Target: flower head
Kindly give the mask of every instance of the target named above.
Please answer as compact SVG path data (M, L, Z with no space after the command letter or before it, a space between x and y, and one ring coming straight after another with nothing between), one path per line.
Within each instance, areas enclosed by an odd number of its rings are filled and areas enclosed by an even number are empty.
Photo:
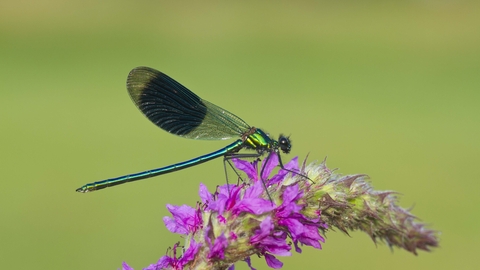
M236 168L244 172L248 178L239 185L221 185L212 194L205 185L200 184L199 193L201 201L196 207L166 205L173 217L165 217L164 222L169 230L186 236L186 243L188 247L182 255L176 256L177 244L173 246L172 255L163 256L156 264L150 265L147 269L215 268L222 269L234 269L233 263L244 260L252 270L250 255L263 256L268 266L277 269L284 265L276 256L291 256L292 247L299 253L303 252L300 246L310 246L319 250L325 241L323 235L329 227L335 227L345 232L349 230L362 230L370 234L374 240L383 239L390 245L401 247L415 253L417 249L427 249L437 245L436 232L426 229L423 224L416 223L413 216L406 210L397 206L393 193L373 191L362 175L341 176L328 169L324 162L299 168L297 158L293 159L276 173L270 176L279 164L277 153L273 152L261 163L236 159L232 160ZM123 268L127 270L129 266L125 262Z

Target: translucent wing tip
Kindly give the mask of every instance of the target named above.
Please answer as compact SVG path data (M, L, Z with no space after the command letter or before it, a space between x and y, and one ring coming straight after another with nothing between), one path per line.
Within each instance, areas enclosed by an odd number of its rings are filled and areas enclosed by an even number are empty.
M139 99L143 90L147 87L148 83L152 81L156 77L163 75L161 72L154 69L147 67L141 66L133 69L129 72L127 79L126 85L130 96L136 105L138 106Z

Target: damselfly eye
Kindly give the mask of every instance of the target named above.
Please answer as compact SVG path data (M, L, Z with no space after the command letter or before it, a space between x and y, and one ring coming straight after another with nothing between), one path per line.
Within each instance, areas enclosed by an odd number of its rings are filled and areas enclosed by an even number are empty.
M278 140L279 146L282 151L283 152L287 154L290 152L291 148L291 143L289 137L286 137L282 135L280 135Z

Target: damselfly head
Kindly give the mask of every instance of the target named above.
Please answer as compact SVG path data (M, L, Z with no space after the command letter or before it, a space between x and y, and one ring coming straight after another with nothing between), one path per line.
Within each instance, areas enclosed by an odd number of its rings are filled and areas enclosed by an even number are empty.
M286 154L288 154L290 152L291 148L291 142L289 138L290 137L283 136L285 135L280 135L278 140L279 148Z

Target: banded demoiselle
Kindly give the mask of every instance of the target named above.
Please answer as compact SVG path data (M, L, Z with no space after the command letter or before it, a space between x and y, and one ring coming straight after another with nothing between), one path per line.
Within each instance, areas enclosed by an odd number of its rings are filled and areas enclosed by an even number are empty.
M214 152L186 161L163 167L142 172L104 180L87 184L75 190L84 193L139 180L156 176L180 170L203 163L222 156L227 160L234 157L260 157L266 153L278 155L280 165L283 169L280 152L289 153L292 146L288 137L280 135L278 141L270 138L263 130L248 125L243 120L232 113L201 98L179 83L162 72L146 67L137 67L130 72L127 79L127 88L133 102L148 119L159 127L168 132L185 138L203 140L223 140L235 137L239 138L234 142ZM243 149L249 149L257 153L240 155L238 152Z

